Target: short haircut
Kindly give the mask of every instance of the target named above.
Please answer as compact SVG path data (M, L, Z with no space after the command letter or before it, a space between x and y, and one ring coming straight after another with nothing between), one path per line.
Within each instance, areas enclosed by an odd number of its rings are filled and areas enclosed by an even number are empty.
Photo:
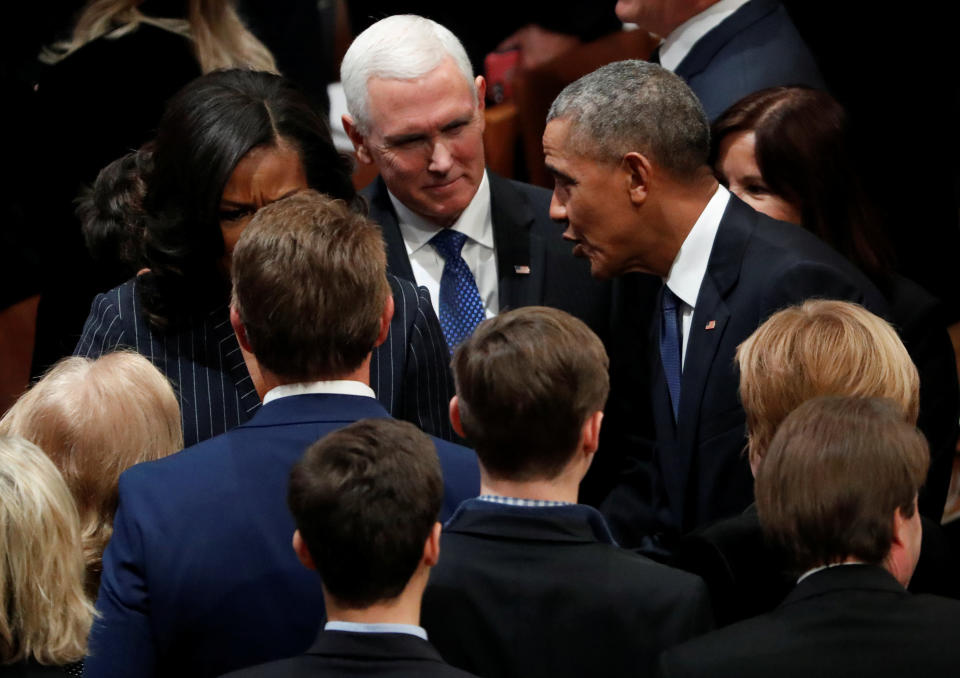
M357 369L374 347L380 331L380 321L390 289L386 277L386 257L380 227L339 200L311 191L304 191L260 208L240 237L232 257L233 301L258 362L277 376L296 381L341 377Z
M907 351L890 324L855 303L830 300L810 300L775 313L737 348L736 358L740 371L740 397L746 414L750 463L755 467L763 457L777 429L790 412L810 398L827 395L889 398L898 403L908 421L915 422L919 411L919 375Z
M850 557L872 564L880 564L891 550L895 509L900 509L905 518L913 517L917 494L926 477L930 454L925 438L906 417L900 404L886 399L828 396L811 399L795 409L780 425L756 478L756 502L764 533L791 554L799 572L842 561Z
M560 310L533 306L508 311L481 323L473 334L457 348L452 360L462 426L486 472L497 478L519 481L554 478L561 473L575 453L583 425L589 416L603 408L609 391L608 358L601 341L583 322Z
M0 586L0 664L4 665L32 660L49 665L62 665L80 660L86 654L87 636L94 616L93 607L84 592L85 571L78 515L69 491L60 473L40 448L19 437L0 435Z
M557 97L549 109L547 120L564 119L571 122L569 142L574 153L601 161L617 163L629 152L639 152L678 177L685 178L693 175L707 164L710 147L709 122L698 99L680 77L657 65L638 60L628 60L607 64L567 86Z
M112 534L113 517L117 506L119 476L128 468L136 464L161 458L183 448L180 408L171 384L147 358L134 352L119 351L96 358L71 357L60 360L29 390L21 396L0 421L0 433L21 436L42 448L63 475L74 499L80 516L83 542L88 571L88 589L93 596L98 588L102 553Z
M287 502L328 594L344 607L361 610L379 601L394 599L402 593L422 558L426 541L438 518L443 498L443 482L439 461L433 441L410 423L389 419L365 419L329 434L311 446L292 470Z
M373 24L356 37L344 55L340 72L348 110L363 134L370 132L370 116L367 87L370 78L412 80L425 76L439 66L445 59L450 58L464 77L476 99L477 95L471 63L461 42L449 29L429 19L414 15L406 14L387 17Z

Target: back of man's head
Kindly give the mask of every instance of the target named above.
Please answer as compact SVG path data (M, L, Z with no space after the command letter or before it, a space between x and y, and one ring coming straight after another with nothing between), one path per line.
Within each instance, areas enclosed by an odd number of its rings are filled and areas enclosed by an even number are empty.
M259 365L274 374L289 381L308 381L343 376L359 368L375 346L381 330L381 319L390 290L386 277L386 257L380 229L373 223L343 203L313 191L304 191L261 208L241 235L232 256L233 303Z
M692 177L706 166L710 150L709 122L698 99L681 78L657 65L638 60L627 60L608 64L582 77L566 87L554 101L546 120L563 119L571 122L568 141L574 153L601 161L619 163L626 153L639 152L680 179Z
M390 419L370 419L359 421L328 435L311 446L291 473L288 502L299 532L328 593L342 609L361 609L399 596L418 567L441 508L443 493L441 469L434 445L430 438L409 423Z
M886 559L893 545L895 513L909 519L915 515L917 492L925 480L929 459L928 445L898 404L886 399L827 396L811 399L795 409L781 424L758 470L755 489L758 512L765 534L791 554L799 572L849 559L878 565Z
M404 14L387 17L373 24L356 37L345 54L341 66L341 79L349 112L363 133L369 133L370 117L368 106L367 83L372 78L411 80L420 78L434 70L447 58L452 59L476 97L476 93L471 62L461 42L449 29L429 19L415 15Z
M518 482L554 478L562 472L576 452L583 427L588 418L603 408L609 391L608 358L600 340L583 322L560 310L543 307L525 307L503 313L480 324L474 334L457 348L453 358L453 366L461 424L466 436L475 447L483 468L493 478Z

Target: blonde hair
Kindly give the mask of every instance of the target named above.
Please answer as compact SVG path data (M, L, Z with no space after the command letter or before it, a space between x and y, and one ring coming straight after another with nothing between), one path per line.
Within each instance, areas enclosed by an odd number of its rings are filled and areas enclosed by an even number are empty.
M105 355L95 360L81 357L65 358L52 367L37 384L20 397L0 421L0 433L22 436L42 448L62 473L75 500L81 521L84 551L88 570L88 585L91 596L95 595L99 580L102 553L112 533L113 514L116 510L119 475L132 465L166 456L182 448L183 442L179 407L171 385L149 360L135 353L122 351Z
M152 25L186 37L192 41L195 55L203 73L225 68L247 68L277 73L276 63L268 48L248 30L236 12L232 0L188 0L188 18L184 19L149 17L138 9L143 0L89 0L79 15L70 38L43 50L39 58L47 64L56 63L97 38L116 39L134 30L141 24Z
M740 396L746 414L750 463L756 469L779 426L789 413L808 399L827 395L888 398L900 405L908 422L916 423L919 407L919 375L906 349L890 324L858 305L841 301L811 300L775 313L738 347L736 357L740 370Z
M11 436L0 436L0 593L0 663L9 664L32 659L47 665L62 665L77 661L86 654L87 638L94 614L93 607L84 592L84 564L77 511L63 478L41 449L26 440Z

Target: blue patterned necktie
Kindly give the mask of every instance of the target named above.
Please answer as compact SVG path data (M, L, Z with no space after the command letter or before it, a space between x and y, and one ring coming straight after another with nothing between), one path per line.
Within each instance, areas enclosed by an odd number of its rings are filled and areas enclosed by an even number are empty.
M680 300L665 284L663 288L662 299L660 334L660 355L669 392L675 421L677 421L681 390L682 361L681 356L681 325Z
M473 275L460 253L468 236L450 228L444 228L431 239L430 243L445 261L440 283L439 304L439 321L451 354L456 346L472 334L477 325L485 319L484 307Z

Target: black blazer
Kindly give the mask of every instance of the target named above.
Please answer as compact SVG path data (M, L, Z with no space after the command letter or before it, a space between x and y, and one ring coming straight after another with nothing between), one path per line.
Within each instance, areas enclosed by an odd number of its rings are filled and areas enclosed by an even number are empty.
M538 508L505 506L477 499L465 501L444 528L441 559L434 569L423 600L422 623L441 655L451 664L486 677L650 676L661 650L709 630L712 624L705 586L698 578L616 547L599 512L585 505Z
M271 678L379 676L394 678L468 678L473 675L449 666L429 643L415 636L401 633L360 633L340 631L322 631L313 646L303 655L268 663L227 674L227 678Z
M491 209L498 276L498 298L501 311L526 306L539 305L562 309L581 319L603 339L608 335L610 284L592 279L588 261L572 257L572 246L560 237L564 228L549 218L550 191L542 188L506 179L488 171L491 199ZM381 225L387 249L388 270L396 276L416 283L399 227L397 216L382 178L378 177L363 193L369 204L370 217Z
M96 297L74 354L93 358L121 348L130 348L149 358L173 384L181 407L184 443L187 447L229 430L246 421L259 409L260 403L229 320L229 307L226 303L212 310L199 325L164 335L151 329L142 313L136 279ZM453 393L452 379L447 365L449 358L441 330L425 289L387 275L396 305L387 341L373 351L370 369L371 385L378 399L392 416L412 422L426 432L453 441L453 432L448 419L448 405Z
M730 626L666 652L661 663L662 678L688 678L720 676L798 678L822 677L875 678L913 676L944 678L956 676L960 658L960 602L927 595L910 595L886 570L870 565L843 565L817 572L804 579L773 612Z
M744 451L746 442L745 417L738 395L739 375L734 362L735 348L774 312L813 297L847 300L862 304L880 316L887 316L887 306L881 294L864 275L832 249L803 228L765 217L732 195L719 226L694 311L682 377L678 420L675 424L658 348L659 294L650 308L617 308L613 312L635 317L642 313L652 318L648 327L647 350L642 356L627 348L611 355L611 373L621 370L650 374L655 445L643 444L641 436L620 440L626 459L617 485L602 506L620 542L636 546L645 534L662 533L668 546L672 537L742 511L753 501L753 479Z

